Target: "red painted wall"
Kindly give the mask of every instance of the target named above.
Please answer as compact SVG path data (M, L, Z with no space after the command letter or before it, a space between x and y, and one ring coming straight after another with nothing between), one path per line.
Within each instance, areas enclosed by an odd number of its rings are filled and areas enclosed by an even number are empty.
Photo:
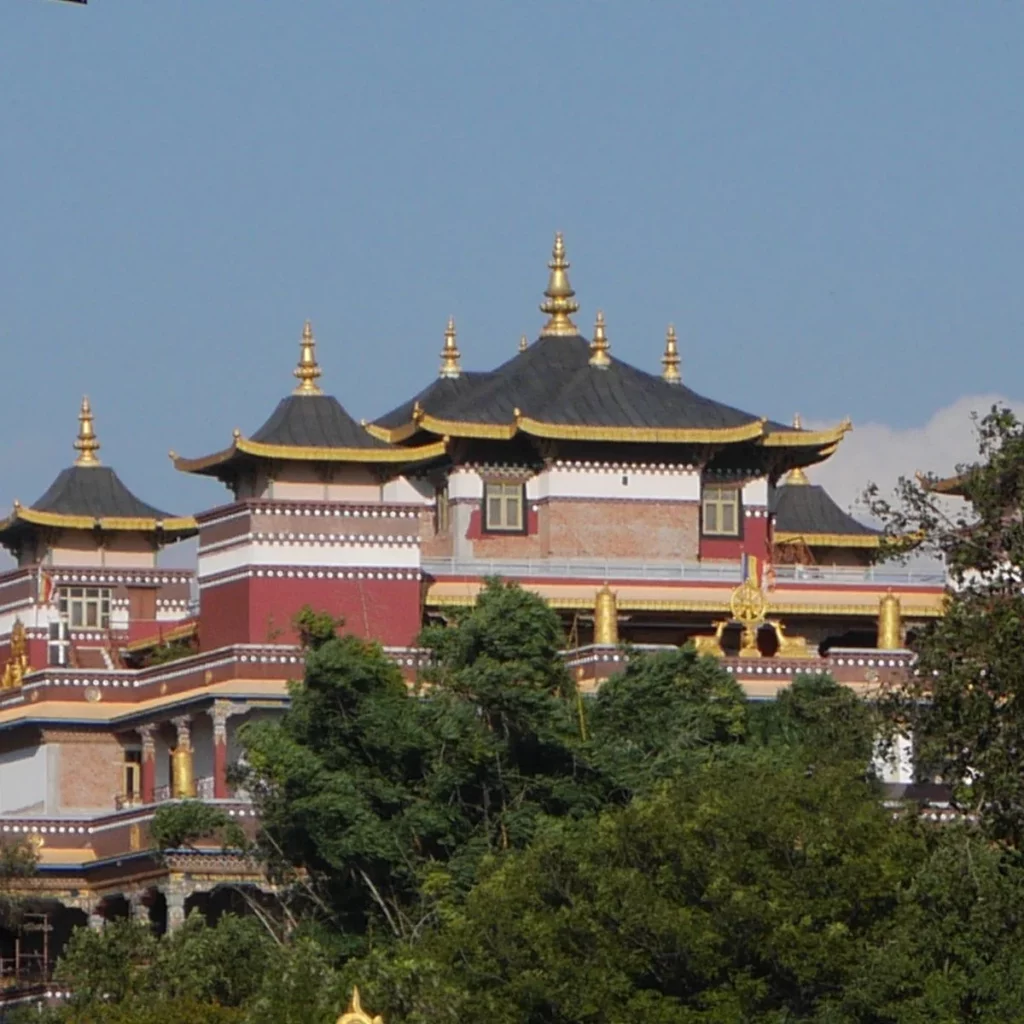
M203 590L200 623L200 643L202 651L234 643L294 643L297 639L291 624L294 616L305 604L345 620L345 631L377 640L385 646L408 646L414 642L422 623L421 590L419 580L321 579L297 578L288 579L250 578Z

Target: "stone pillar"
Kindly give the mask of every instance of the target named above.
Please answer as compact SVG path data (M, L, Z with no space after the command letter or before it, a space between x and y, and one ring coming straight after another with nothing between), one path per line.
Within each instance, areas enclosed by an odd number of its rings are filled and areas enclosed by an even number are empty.
M228 759L227 736L227 720L235 710L229 701L216 700L214 704L211 713L213 724L214 799L226 799L229 795L227 776Z
M191 740L191 719L188 715L176 717L172 720L177 730L177 745L172 758L172 795L178 799L187 799L194 798L196 794L193 764L193 752Z
M146 892L137 892L132 894L130 899L131 915L133 921L140 924L151 925L150 909L148 905L145 901L147 894Z
M186 895L183 889L173 886L166 892L167 910L167 932L173 932L182 926L185 921L185 905Z
M147 724L138 727L142 743L141 780L141 799L143 804L151 804L155 802L156 773L154 725Z

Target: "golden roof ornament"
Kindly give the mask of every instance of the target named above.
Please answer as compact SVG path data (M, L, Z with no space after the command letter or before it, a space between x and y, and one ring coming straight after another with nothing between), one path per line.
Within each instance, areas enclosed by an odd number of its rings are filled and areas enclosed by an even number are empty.
M680 362L675 326L671 324L667 328L664 354L662 360L662 377L666 382L674 384L681 383Z
M83 397L78 418L79 422L79 431L73 447L79 453L75 461L75 465L81 467L94 467L100 465L100 461L97 455L100 445L95 433L93 415L88 397Z
M574 297L575 293L570 284L567 273L570 265L566 259L562 232L556 232L551 261L548 265L550 270L549 281L545 293L546 299L540 306L540 310L549 315L549 319L541 331L541 336L577 336L579 332L570 315L578 311L579 306Z
M590 365L604 370L611 364L610 351L610 346L606 335L604 315L602 311L597 311L593 339L590 347L591 355L589 361Z
M441 355L441 365L438 377L450 379L455 379L461 377L460 354L456 342L456 331L454 319L450 315L445 332L443 349Z
M300 358L297 366L293 373L300 382L292 394L304 396L316 396L321 395L322 391L316 382L322 373L315 356L315 341L310 321L306 320L304 325L300 347Z
M383 1018L378 1015L371 1017L362 1007L358 988L354 985L349 1005L345 1013L338 1018L337 1024L383 1024Z
M809 480L803 468L801 467L795 467L790 470L785 479L785 485L795 485L800 486L809 485ZM802 430L802 421L799 413L796 413L793 418L792 425L795 430Z

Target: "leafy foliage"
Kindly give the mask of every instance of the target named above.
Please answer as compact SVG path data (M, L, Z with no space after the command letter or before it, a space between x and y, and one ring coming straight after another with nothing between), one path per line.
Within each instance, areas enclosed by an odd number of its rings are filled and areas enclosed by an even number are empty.
M186 800L179 803L166 804L157 809L150 824L150 834L156 848L160 850L177 849L194 846L201 839L217 841L224 848L243 849L247 846L247 839L239 823L221 809L196 800Z
M913 644L918 656L918 674L891 696L887 710L897 726L913 733L920 761L931 766L933 773L953 785L959 805L979 815L992 835L1019 847L1024 836L1024 774L1020 770L1020 753L1024 748L1024 568L1024 427L1009 410L996 408L978 422L980 460L977 465L959 467L962 489L970 504L951 511L949 501L918 481L901 480L896 502L885 501L873 490L873 508L893 537L904 538L898 552L919 549L942 555L952 580L945 616L918 633Z

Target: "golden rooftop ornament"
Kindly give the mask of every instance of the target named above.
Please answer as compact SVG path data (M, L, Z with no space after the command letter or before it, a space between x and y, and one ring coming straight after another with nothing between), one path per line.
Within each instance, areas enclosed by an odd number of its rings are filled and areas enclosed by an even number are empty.
M549 319L541 331L541 336L577 336L579 332L570 315L578 311L580 305L574 300L575 293L569 282L567 271L570 265L566 259L562 232L556 232L552 256L548 265L550 269L549 282L545 292L546 300L540 305L540 310L549 315Z
M92 467L100 464L97 454L100 444L95 434L93 416L88 398L83 397L78 418L79 422L79 430L77 438L74 443L74 447L79 453L75 461L75 466L86 467Z
M455 322L453 317L449 317L444 337L444 345L441 355L441 367L438 375L442 378L455 379L461 376L460 353L457 347Z
M337 1024L383 1024L383 1018L378 1015L371 1017L362 1007L358 988L354 985L349 1005L345 1013L338 1018Z
M786 485L809 485L809 480L802 467L794 467L787 475L785 481ZM796 413L793 418L792 425L794 429L802 430L802 423L800 414Z
M664 354L662 360L662 377L666 382L674 384L681 383L680 364L675 326L671 324L667 328Z
M589 361L589 365L605 370L612 362L609 354L610 346L606 335L604 315L602 311L597 311L593 339L590 347L591 355Z
M321 395L322 391L316 382L322 373L315 356L315 341L310 321L306 320L304 325L300 347L300 358L297 366L293 373L300 382L293 392L294 395L311 396Z

